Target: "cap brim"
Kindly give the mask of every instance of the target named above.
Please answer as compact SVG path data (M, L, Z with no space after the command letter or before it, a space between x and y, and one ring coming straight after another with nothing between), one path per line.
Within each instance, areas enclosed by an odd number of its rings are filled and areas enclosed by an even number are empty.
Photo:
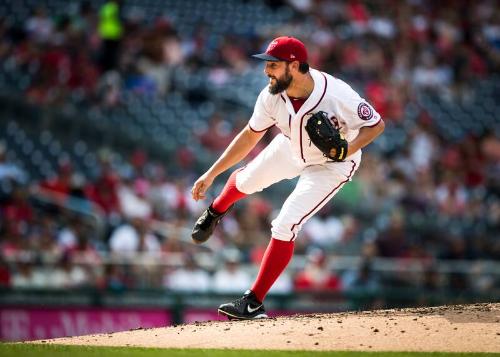
M277 58L265 53L260 53L262 54L256 54L251 56L253 57L261 60L277 62L280 61L284 61L278 58Z

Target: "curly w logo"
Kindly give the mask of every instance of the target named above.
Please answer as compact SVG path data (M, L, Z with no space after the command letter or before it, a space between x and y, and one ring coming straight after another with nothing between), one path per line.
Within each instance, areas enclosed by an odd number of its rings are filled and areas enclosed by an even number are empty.
M266 52L268 52L274 49L278 43L278 41L277 40L273 40L269 45Z

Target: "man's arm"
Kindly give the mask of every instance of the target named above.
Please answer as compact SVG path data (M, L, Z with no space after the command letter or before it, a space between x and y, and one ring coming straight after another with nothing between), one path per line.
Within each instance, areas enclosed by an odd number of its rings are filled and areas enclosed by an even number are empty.
M360 149L366 146L370 143L384 131L385 125L384 121L382 119L375 125L371 127L363 127L359 130L359 134L355 139L348 143L348 152L346 156L347 157L353 154ZM331 155L335 157L335 149L332 149Z
M233 140L216 162L212 165L213 166L195 182L191 191L193 199L197 200L205 198L205 194L207 190L212 184L215 178L219 175L245 158L266 133L265 131L261 132L255 132L247 125Z

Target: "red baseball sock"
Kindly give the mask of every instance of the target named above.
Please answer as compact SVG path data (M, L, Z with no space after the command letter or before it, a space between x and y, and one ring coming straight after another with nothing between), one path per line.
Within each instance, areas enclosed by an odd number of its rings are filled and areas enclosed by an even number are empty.
M274 283L285 269L292 257L294 249L294 242L284 241L272 238L264 254L256 281L254 283L251 289L255 294L258 299L262 302L270 289Z
M236 187L236 175L241 169L236 170L232 173L222 191L212 204L212 208L218 213L223 213L227 211L232 204L241 199L247 196L246 194L239 191Z

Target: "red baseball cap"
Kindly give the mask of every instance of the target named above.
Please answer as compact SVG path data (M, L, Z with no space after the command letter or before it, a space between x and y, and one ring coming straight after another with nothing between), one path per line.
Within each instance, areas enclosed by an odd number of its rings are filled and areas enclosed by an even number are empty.
M277 38L270 42L267 48L265 53L257 54L251 56L259 59L267 61L285 61L287 62L298 61L301 63L307 63L308 59L307 49L303 43L299 40L293 37L287 36L283 36Z

